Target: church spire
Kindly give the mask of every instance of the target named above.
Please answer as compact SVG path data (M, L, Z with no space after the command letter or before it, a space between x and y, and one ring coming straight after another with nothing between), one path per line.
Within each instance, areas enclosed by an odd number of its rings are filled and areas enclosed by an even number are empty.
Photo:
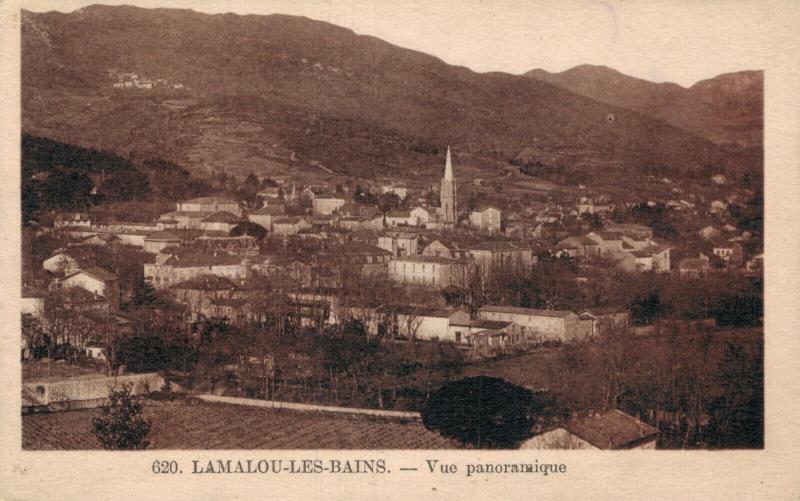
M453 176L451 158L450 148L448 144L447 150L445 171L444 178L444 179L449 180L453 180Z
M456 223L457 216L456 199L456 184L454 179L450 149L448 145L446 158L445 173L441 182L440 197L440 212L444 221L452 224Z

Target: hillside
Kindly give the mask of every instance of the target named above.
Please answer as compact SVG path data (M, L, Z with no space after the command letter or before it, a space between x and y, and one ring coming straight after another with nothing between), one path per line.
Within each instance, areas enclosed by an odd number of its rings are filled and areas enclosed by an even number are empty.
M714 78L701 81L688 88L672 83L655 83L625 75L613 69L601 66L582 65L560 73L549 73L540 69L530 71L526 75L535 79L553 84L576 93L602 102L620 106L657 118L706 138L719 145L731 149L744 149L763 146L763 71L745 71L720 75Z
M692 169L709 164L722 168L753 167L738 156L690 132L623 107L606 104L532 78L501 73L481 74L335 26L305 18L276 15L267 16L209 15L183 10L90 6L68 14L23 12L22 29L23 128L28 133L141 158L156 156L180 163L194 172L211 173L221 169L240 176L252 170L258 174L332 172L372 178L387 175L421 178L439 176L443 146L453 144L457 161L491 173L524 151L526 159L602 172L626 173L648 165L664 165L676 170ZM112 89L113 73L130 72L184 84L185 89Z

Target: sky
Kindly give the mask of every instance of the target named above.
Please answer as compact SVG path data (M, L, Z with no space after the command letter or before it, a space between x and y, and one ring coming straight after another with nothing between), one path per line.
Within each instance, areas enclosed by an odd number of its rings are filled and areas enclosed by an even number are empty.
M780 13L766 3L726 0L603 1L595 0L524 1L506 0L336 0L278 0L213 2L206 0L106 0L104 4L124 4L141 6L186 8L209 13L267 14L276 13L304 16L349 28L360 34L372 35L394 44L433 55L450 64L465 66L479 72L500 71L517 74L536 68L559 72L581 64L607 65L626 74L656 82L671 81L688 87L698 81L728 72L765 68L758 63L769 51L769 35L763 27L771 24ZM34 11L58 10L68 12L99 1L61 0L57 1L23 0L22 7Z

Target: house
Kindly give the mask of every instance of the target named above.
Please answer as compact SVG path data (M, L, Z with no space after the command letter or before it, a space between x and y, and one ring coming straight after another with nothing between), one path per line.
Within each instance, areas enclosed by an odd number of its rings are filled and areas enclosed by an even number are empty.
M710 265L708 259L698 258L684 258L678 265L678 270L679 276L686 278L701 278L706 276L710 271Z
M462 321L455 320L451 322L448 332L447 338L458 344L470 344L474 346L483 344L492 345L491 340L497 337L492 335L501 333L505 334L507 329L513 324L511 322L497 321L481 319Z
M424 248L421 255L430 256L444 257L452 259L463 259L469 256L469 250L459 243L459 242L442 239L436 239Z
M379 214L380 210L377 206L365 205L354 202L347 202L339 208L337 212L340 217L345 218L349 217L364 218L372 218Z
M202 220L214 213L212 212L202 212L172 211L160 215L157 224L163 228L167 227L173 229L201 229Z
M654 244L651 239L646 237L635 236L631 237L623 234L622 238L623 242L624 248L628 249L637 250L641 250Z
M312 210L314 214L328 215L332 214L345 205L346 202L344 198L333 196L316 196L312 202Z
M429 211L422 207L416 207L410 211L410 220L409 224L413 226L417 226L424 227L431 219L431 215Z
M238 202L236 201L219 197L200 197L184 201L177 202L176 207L176 212L204 212L210 214L223 211L231 213L241 218L242 212Z
M719 237L721 235L721 231L712 225L707 225L698 231L698 235L703 238L707 240L712 240Z
M578 315L582 321L587 321L591 322L591 338L596 339L609 334L618 334L625 331L628 327L629 323L629 314L627 311L610 308L594 308L581 311Z
M29 286L23 285L21 293L20 310L22 314L29 314L37 318L41 318L43 316L45 309L45 302L46 292L38 288Z
M282 190L280 186L267 186L260 191L257 196L266 201L270 199L277 200L281 198Z
M80 244L87 245L109 246L122 245L122 239L116 235L112 233L99 233L97 234L89 235L82 240Z
M303 218L282 216L283 217L276 217L272 222L272 234L278 236L285 236L296 235L302 228L309 228L311 224Z
M331 261L341 264L355 265L359 266L362 270L369 270L369 268L376 268L380 270L386 270L386 264L392 256L391 252L378 246L362 242L351 241L332 249L326 253L325 257Z
M585 236L570 236L558 242L558 246L568 246L575 249L575 255L572 257L586 261L593 259L599 256L600 252L600 245L594 240Z
M628 272L644 272L651 271L659 273L669 273L671 264L670 261L670 247L662 245L651 245L639 250L628 250L623 254L617 256L616 268Z
M340 218L337 223L338 227L346 230L355 231L363 230L366 231L378 231L382 230L384 225L382 215L376 215L378 216L371 217L351 216Z
M469 215L469 224L474 228L494 234L501 232L501 211L494 207L489 206L473 210Z
M457 342L455 338L451 336L451 325L468 323L470 318L469 313L464 310L437 308L423 306L396 304L380 306L375 312L379 319L377 326L377 334L395 338L397 337L410 339L429 340L434 339Z
M727 263L731 257L734 252L734 248L736 244L730 242L724 241L715 241L713 247L713 254L718 257L723 261ZM740 249L742 247L739 245Z
M653 229L644 225L632 223L618 223L611 221L604 222L604 230L606 231L619 233L630 238L638 240L648 240L653 238Z
M95 267L91 267L84 269L79 269L66 274L65 277L59 280L56 285L57 288L70 288L77 287L85 290L97 296L105 298L114 309L119 305L119 289L117 276L105 270Z
M227 299L232 297L237 287L232 280L224 276L202 274L194 277L188 280L175 284L169 288L169 293L178 301L187 305L190 311L196 314L200 312L203 306L215 299Z
M54 229L71 228L78 228L91 229L92 224L91 219L88 215L81 213L73 213L57 217L54 221L53 224Z
M379 187L382 194L394 193L402 200L406 198L408 194L408 189L405 185L399 184L386 184Z
M483 273L488 273L493 269L497 269L507 267L519 267L526 268L532 266L534 259L532 249L528 246L524 246L508 241L484 241L468 246L468 253Z
M42 268L49 272L56 274L66 273L79 268L79 264L77 258L67 250L63 249L59 249L52 255L43 261Z
M452 285L461 286L466 284L471 268L470 263L461 259L452 259L445 257L420 255L396 257L388 262L389 279L399 283L420 285L441 288Z
M247 220L263 227L269 232L272 232L272 223L275 218L285 216L285 207L282 205L270 205L256 210L250 211L247 215Z
M577 215L580 216L584 214L607 214L614 210L614 206L599 199L596 201L590 198L582 197L581 198L576 207Z
M241 216L227 211L217 211L203 219L200 225L201 229L205 231L217 231L227 233L236 226L242 222Z
M727 208L727 203L721 200L713 200L710 205L709 212L712 214L721 214L725 212Z
M401 232L397 233L391 233L379 237L378 242L378 246L392 253L393 257L402 256L417 255L418 247L418 235L414 233Z
M180 255L172 255L160 262L144 264L144 277L150 280L156 289L166 288L178 283L203 275L210 274L217 275L233 279L247 278L250 266L248 258L243 258L224 253L211 254L197 253L189 253Z
M562 426L537 435L527 440L520 445L520 449L590 449L611 450L634 449L656 449L658 434L658 429L643 422L638 419L619 410L615 409L603 412L590 412L584 416L571 418Z
M721 174L716 174L711 176L711 181L715 184L719 186L725 185L727 182L727 177Z
M249 235L230 236L224 234L205 234L201 236L194 241L195 247L205 253L224 252L240 255L257 255L259 251L258 244L256 238Z
M153 254L157 254L165 248L173 246L180 246L182 240L177 234L170 232L158 232L145 237L144 242L144 251Z
M412 225L412 217L410 211L402 210L393 210L385 212L385 221L387 227L406 226Z
M599 252L598 252L601 257L621 257L625 250L623 244L623 234L619 232L605 231L600 231L598 232L591 232L586 236L598 244Z
M521 336L526 343L539 343L550 341L570 342L585 340L591 337L593 332L592 322L588 319L581 319L579 315L567 310L532 309L506 306L487 305L480 308L478 312L478 318L488 320L512 322L511 332Z

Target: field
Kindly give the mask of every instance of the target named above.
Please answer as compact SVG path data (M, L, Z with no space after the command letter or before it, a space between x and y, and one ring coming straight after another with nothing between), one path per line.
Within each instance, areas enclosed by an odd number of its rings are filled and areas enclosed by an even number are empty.
M235 405L207 403L189 399L182 402L149 402L145 404L145 416L152 421L149 449L456 449L458 444L425 429L421 423L359 416L344 416L247 407ZM68 450L99 449L100 445L91 432L90 421L94 409L46 414L23 415L22 438L23 449L34 450L64 449Z

